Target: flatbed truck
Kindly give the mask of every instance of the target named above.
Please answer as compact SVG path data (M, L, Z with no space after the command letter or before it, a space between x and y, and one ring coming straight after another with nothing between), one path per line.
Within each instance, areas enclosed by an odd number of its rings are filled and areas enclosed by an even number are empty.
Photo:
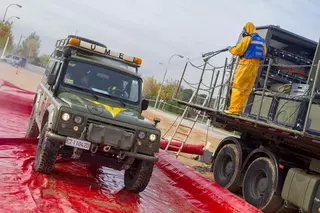
M197 84L188 80L188 61L181 76L178 88L173 98L181 104L205 114L213 126L219 128L240 133L238 137L230 136L223 139L219 144L212 156L211 165L214 181L233 193L241 193L246 201L266 213L279 212L301 212L313 213L320 212L320 98L319 94L320 84L320 52L319 43L312 41L274 25L258 27L257 31L265 40L268 51L267 57L261 64L254 88L241 115L237 116L223 113L229 103L232 84L232 77L238 65L237 58L230 63L227 58L224 66L220 70L208 61L215 55L223 51L204 54L204 66L192 66L198 68L199 72L194 72L190 79L194 79L197 73L200 77ZM189 102L181 100L180 90L187 87L194 89L195 94ZM201 104L197 98L201 94L208 97L207 104ZM217 86L217 81L205 74L209 72L222 83Z

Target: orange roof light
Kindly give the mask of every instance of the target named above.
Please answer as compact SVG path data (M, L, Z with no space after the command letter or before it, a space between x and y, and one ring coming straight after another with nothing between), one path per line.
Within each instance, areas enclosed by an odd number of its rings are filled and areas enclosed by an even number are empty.
M68 40L68 44L74 45L75 46L79 46L80 44L80 40L76 38L71 38Z
M142 59L135 57L133 59L133 63L140 65L142 64Z

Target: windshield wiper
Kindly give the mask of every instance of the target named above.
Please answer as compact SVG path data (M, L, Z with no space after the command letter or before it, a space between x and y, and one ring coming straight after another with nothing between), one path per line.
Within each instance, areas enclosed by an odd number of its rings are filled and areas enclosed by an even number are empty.
M99 98L93 91L89 90L90 94L95 98L96 102Z
M117 98L115 98L117 97L109 94L102 93L104 94L108 97L114 99L112 100L116 100L124 106L122 107L126 107L126 104L121 100Z
M96 91L114 100L116 100L124 106L122 107L126 107L126 105L123 101L118 98L117 97L117 96L110 95L110 94L104 91ZM94 91L98 89L93 88L93 91L91 89L90 92L96 99L97 100L98 100L98 96L94 93Z
M117 99L117 101L121 103L123 106L124 107L126 107L126 104L121 100Z

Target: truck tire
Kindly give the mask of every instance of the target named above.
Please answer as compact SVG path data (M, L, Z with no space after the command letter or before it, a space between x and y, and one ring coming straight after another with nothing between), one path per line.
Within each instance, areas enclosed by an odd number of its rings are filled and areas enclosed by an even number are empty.
M35 108L33 107L29 120L26 130L26 135L24 136L32 138L37 138L39 135L39 130L37 124L35 120L34 113L35 111L34 110Z
M234 193L238 192L240 190L241 186L241 178L240 180L241 175L239 167L240 161L240 156L239 151L236 145L234 144L227 144L221 148L214 162L213 169L213 175L214 181L223 187Z
M56 159L59 152L60 144L56 142L50 142L47 137L47 123L46 123L43 128L41 132L38 144L34 162L34 170L37 172L41 173L48 174L53 170Z
M274 187L277 183L276 182L276 168L270 158L264 157L259 157L251 163L246 171L243 182L242 190L244 199L249 203L262 211L266 213L271 213L275 212L279 210L283 204L283 201L281 197L275 194Z
M128 170L126 170L124 176L124 180L125 188L129 191L136 193L142 192L147 186L149 182L152 175L154 164L155 163L151 162L140 160L135 159L135 160Z

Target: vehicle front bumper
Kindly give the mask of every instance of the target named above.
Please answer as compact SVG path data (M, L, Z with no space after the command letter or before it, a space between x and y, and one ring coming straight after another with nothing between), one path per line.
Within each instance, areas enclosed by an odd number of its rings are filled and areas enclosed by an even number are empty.
M138 159L147 161L154 162L158 160L158 157L154 156L151 156L137 153L126 151L121 151L128 157L132 157ZM51 141L53 141L61 143L63 145L64 145L67 138L67 137L56 134L50 131L48 132L47 133L47 138Z

